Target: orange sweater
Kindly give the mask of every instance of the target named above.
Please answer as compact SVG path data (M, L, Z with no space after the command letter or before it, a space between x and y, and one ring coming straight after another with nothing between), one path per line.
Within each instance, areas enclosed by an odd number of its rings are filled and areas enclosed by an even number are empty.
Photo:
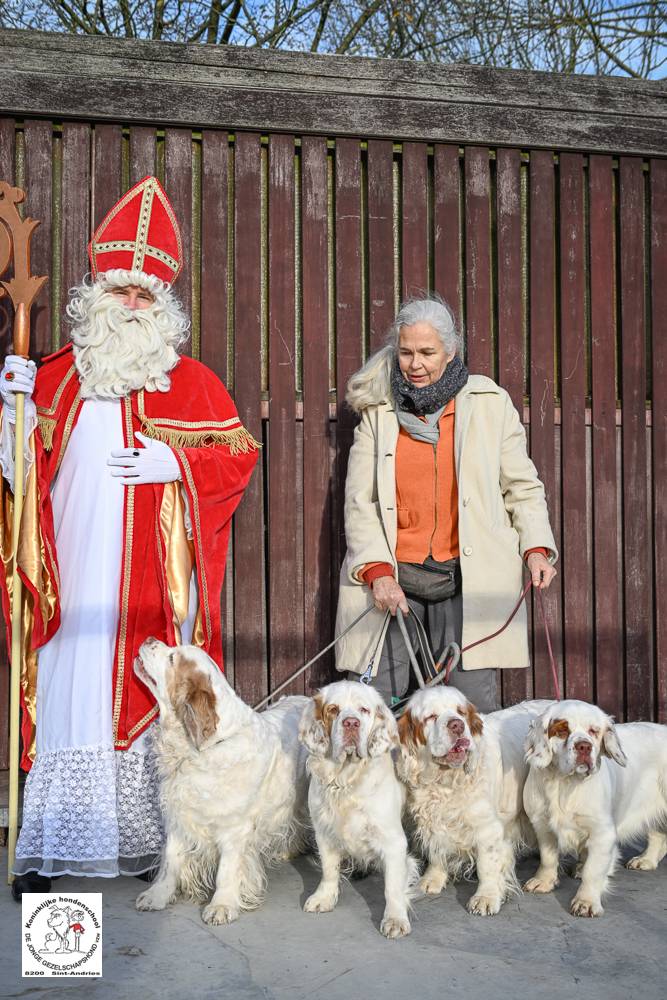
M455 398L446 405L439 421L440 435L437 445L415 440L401 427L399 434L396 455L397 534L396 557L398 562L422 563L430 555L440 562L459 556L458 519L458 491L455 466L454 431ZM369 587L377 577L393 575L393 568L389 563L376 562L367 564L359 575ZM538 551L547 556L547 549L532 549L525 553L525 559L532 551Z

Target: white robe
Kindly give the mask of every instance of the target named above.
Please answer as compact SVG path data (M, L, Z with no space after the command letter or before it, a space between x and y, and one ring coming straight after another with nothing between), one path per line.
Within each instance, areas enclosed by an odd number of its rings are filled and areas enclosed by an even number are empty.
M111 451L124 448L120 400L89 400L84 403L51 491L61 586L61 624L55 636L38 653L36 759L26 781L21 832L17 845L14 873L37 871L44 875L72 874L109 877L144 872L154 866L163 839L156 777L150 750L150 728L126 751L114 751L112 732L112 675L119 614L119 592L122 560L124 487L106 464ZM183 642L189 641L190 621L183 628Z

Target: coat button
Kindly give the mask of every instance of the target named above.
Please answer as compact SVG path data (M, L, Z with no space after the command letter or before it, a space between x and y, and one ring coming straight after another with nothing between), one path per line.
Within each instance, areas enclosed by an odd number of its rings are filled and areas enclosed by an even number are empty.
M465 496L462 502L464 507L468 505L470 501L470 497L469 496Z
M463 554L467 556L469 556L472 554L473 550L471 546L465 546L463 549Z

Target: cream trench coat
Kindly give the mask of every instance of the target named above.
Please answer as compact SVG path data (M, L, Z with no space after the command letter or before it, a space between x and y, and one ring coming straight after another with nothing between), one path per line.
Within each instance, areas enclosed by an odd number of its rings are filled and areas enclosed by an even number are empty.
M459 503L459 536L463 602L463 646L495 632L508 618L524 586L523 557L528 548L543 547L550 551L549 562L555 563L557 556L542 484L527 453L525 430L507 392L485 376L471 375L455 399L455 458ZM336 635L340 634L360 613L373 604L371 590L357 578L360 570L369 562L388 562L397 569L396 555L397 529L395 458L399 428L392 398L363 410L350 453L345 490L345 527L348 550L341 569ZM503 634L475 648L463 656L463 669L529 667L525 602ZM374 610L337 644L336 669L363 673L372 661L375 675L387 626L384 612Z

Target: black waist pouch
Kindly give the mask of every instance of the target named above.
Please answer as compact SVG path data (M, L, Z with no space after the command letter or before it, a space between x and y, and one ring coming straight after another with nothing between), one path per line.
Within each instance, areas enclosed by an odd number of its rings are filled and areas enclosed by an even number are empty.
M398 563L398 581L406 596L434 602L438 602L454 596L459 588L460 578L459 558L439 562L429 557L424 563Z

